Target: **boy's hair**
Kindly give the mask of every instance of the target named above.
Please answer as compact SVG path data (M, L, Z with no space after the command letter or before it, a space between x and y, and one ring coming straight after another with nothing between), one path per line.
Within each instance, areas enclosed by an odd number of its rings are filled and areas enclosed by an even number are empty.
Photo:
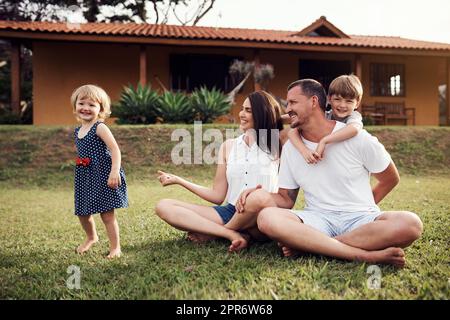
M71 104L73 108L74 114L76 110L76 103L78 99L88 98L98 103L99 103L100 107L99 118L103 120L110 116L111 112L111 106L110 108L111 103L110 98L104 90L98 86L89 84L77 88L73 92L71 96Z
M362 85L358 77L354 75L341 75L332 81L329 87L328 94L330 98L333 94L338 95L344 98L356 99L358 103L361 101L363 94L363 90Z

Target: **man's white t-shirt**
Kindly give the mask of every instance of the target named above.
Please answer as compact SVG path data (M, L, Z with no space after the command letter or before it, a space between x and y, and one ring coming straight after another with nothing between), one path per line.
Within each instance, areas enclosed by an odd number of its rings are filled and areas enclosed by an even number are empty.
M391 162L391 157L377 138L369 134L366 130L362 130L354 137L344 141L326 145L323 159L316 164L308 164L289 140L285 145L282 150L279 178L279 188L290 189L303 188L305 199L305 209L321 211L370 212L376 212L380 211L374 200L370 180L370 173L378 173L384 171ZM318 144L301 138L308 149L315 150ZM336 122L333 133L346 126L343 122Z

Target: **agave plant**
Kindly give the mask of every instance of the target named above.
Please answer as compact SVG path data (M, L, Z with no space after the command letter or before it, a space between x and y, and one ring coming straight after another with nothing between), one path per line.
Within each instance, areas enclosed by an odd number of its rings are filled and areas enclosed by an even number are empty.
M157 115L157 110L159 102L159 94L149 86L142 86L140 83L135 89L131 84L123 89L120 99L117 104L113 105L112 112L112 116L118 118L118 124L144 124L155 123Z
M158 112L158 116L162 118L164 122L173 123L179 123L181 122L188 123L194 120L194 111L190 102L189 98L185 94L179 93L175 93L168 91L161 96L159 100Z
M226 114L230 111L231 105L227 96L220 91L214 88L212 90L208 90L206 87L202 87L199 89L197 89L192 93L191 98L192 104L195 111L197 119L205 123L209 123L215 121L213 120L222 115Z

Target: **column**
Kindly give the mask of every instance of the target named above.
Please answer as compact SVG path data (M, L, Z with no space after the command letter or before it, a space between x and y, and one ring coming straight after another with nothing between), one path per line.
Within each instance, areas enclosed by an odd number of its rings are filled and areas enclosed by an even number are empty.
M11 104L12 110L15 115L20 113L20 56L20 48L21 46L19 42L12 40L11 43Z
M143 86L147 85L147 60L146 49L145 45L140 45L139 62L139 83Z

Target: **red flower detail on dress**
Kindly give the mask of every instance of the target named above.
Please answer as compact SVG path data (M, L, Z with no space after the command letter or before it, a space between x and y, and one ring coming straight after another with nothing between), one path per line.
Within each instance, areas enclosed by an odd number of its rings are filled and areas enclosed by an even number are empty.
M91 160L90 158L81 158L77 157L76 160L76 165L79 166L87 167L90 164Z

